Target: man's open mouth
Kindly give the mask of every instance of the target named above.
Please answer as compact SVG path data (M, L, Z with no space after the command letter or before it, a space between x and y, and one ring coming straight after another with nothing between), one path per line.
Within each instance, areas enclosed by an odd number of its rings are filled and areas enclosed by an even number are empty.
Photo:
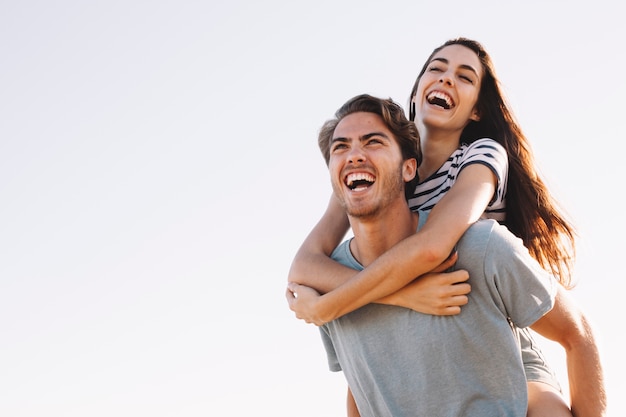
M361 172L357 173L352 173L347 175L345 179L345 183L347 187L351 190L360 190L365 189L370 186L375 182L375 178L373 175L366 173Z

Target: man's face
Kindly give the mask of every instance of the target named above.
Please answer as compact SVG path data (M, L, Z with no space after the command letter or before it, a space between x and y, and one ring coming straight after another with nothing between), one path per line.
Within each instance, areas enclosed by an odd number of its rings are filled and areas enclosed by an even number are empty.
M350 216L362 218L376 216L393 201L399 198L405 203L404 186L405 182L411 180L415 174L416 163L414 159L404 161L399 147L395 138L380 116L374 113L358 112L344 117L338 124L334 132L330 148L329 169L334 192Z

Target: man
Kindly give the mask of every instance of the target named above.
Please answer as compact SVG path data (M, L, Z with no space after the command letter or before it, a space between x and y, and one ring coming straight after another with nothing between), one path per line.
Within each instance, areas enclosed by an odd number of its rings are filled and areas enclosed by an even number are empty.
M527 400L525 375L517 341L510 326L531 327L547 337L564 344L580 340L585 342L568 350L568 362L577 363L570 378L575 392L589 392L586 402L578 399L577 416L602 416L606 410L600 362L590 329L580 311L568 302L560 286L539 266L519 240L494 221L481 221L471 227L459 242L457 267L468 271L472 288L469 302L457 316L433 316L394 306L370 304L322 326L322 336L332 371L344 371L348 384L348 416L526 416ZM354 269L362 269L398 242L415 232L427 220L425 212L412 213L405 199L405 184L413 179L416 173L419 148L415 128L404 116L402 109L391 101L364 95L350 100L337 112L338 118L326 123L320 133L320 145L328 164L334 192L346 210L354 236L334 250L332 258ZM290 303L314 290L290 283L288 297Z

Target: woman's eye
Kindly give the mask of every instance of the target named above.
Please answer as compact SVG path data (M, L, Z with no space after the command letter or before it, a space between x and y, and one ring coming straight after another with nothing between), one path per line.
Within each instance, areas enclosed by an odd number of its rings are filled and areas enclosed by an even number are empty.
M458 77L465 81L470 83L473 84L474 82L473 78L469 77L470 76L461 75Z

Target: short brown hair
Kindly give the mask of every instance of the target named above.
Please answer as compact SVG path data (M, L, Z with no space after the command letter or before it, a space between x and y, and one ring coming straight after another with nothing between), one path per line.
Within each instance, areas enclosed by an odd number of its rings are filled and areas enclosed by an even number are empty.
M354 97L348 101L336 111L335 118L326 121L320 130L318 138L318 144L325 160L327 165L329 164L330 154L330 145L336 128L339 122L345 117L353 113L362 112L373 113L379 115L392 133L400 148L404 160L415 158L419 166L422 158L419 142L419 135L415 124L407 119L402 108L391 99L382 99L367 94L363 94Z

